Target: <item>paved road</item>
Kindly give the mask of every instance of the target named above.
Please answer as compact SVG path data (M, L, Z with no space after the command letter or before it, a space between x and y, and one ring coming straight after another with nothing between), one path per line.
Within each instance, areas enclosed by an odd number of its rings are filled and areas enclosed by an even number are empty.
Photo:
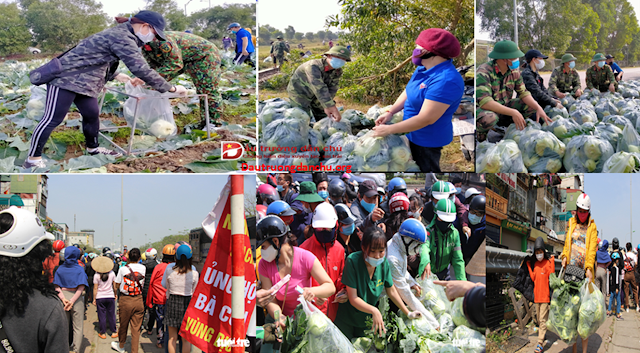
M630 309L629 313L623 312L622 314L623 320L615 320L613 316L606 319L606 320L596 333L589 338L588 348L587 353L640 353L640 313ZM552 353L572 353L572 347L563 342L553 333L547 331L545 346L545 352ZM534 351L537 341L537 333L531 329L528 338L531 342L527 345L516 353L529 353ZM580 341L577 351L582 353L582 346Z
M623 80L636 80L640 79L640 68L623 68L624 72ZM586 71L578 71L581 79L581 84L583 88L586 88L586 84L585 77ZM541 75L544 80L545 86L548 87L550 77L552 72L548 72Z

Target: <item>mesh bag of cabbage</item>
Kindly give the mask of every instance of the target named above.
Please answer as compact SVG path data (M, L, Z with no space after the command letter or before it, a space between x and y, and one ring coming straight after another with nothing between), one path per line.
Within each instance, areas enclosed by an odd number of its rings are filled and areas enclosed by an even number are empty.
M599 122L594 127L594 131L593 135L602 138L606 140L610 143L612 147L617 147L619 139L622 134L622 130L615 125L609 123ZM584 124L583 129L586 125L590 124Z
M579 289L582 284L574 283L568 283L563 280L559 280L552 274L550 281L551 285L554 289L550 304L549 318L547 321L547 328L558 335L564 343L571 344L575 343L578 335L577 329L578 325L578 319L580 304L580 294Z
M518 144L520 149L525 167L532 173L557 173L562 167L562 159L565 154L565 146L552 132L538 130L532 127L527 127Z
M328 317L312 304L308 302L301 297L297 299L302 305L303 310L307 316L307 329L306 334L308 342L307 352L333 353L355 353L353 346L347 338L333 323Z
M623 130L626 126L631 125L629 126L635 127L629 120L623 116L619 115L609 115L609 116L604 117L603 122L613 124L619 128L621 130Z
M364 160L363 171L407 171L411 165L412 157L407 138L405 136L391 135L384 137L372 137L373 131L366 130L362 130L358 135L355 148L353 153L357 156L361 156Z
M589 122L594 123L594 124L598 122L598 118L592 105L587 102L583 102L583 104L579 103L576 103L573 105L571 107L570 117L579 124L583 124Z
M324 139L327 139L334 134L341 131L350 134L352 133L351 126L350 122L346 120L342 120L338 122L330 117L325 117L319 121L314 124L313 129L319 131Z
M262 145L273 148L278 147L295 147L300 148L308 145L309 141L308 133L309 129L308 121L292 118L281 118L283 119L274 120L263 129L263 136L261 142Z
M628 152L636 153L640 152L640 136L633 125L627 124L624 128L620 137L618 143L616 151L619 152L623 151Z
M575 120L559 117L553 121L553 123L549 125L545 125L544 130L547 131L552 132L558 139L562 140L582 133L582 130L579 124L574 121Z
M605 163L603 167L603 173L636 173L640 171L640 153L617 152L610 157Z
M159 138L165 138L177 134L177 127L174 120L172 107L168 98L142 99L138 99L131 97L126 100L123 106L123 110L126 121L132 127L137 105L137 116L135 128L154 135ZM145 89L141 86L134 87L129 81L125 85L125 92L136 97L162 97L168 95L174 95L171 93L162 93L152 90Z
M555 106L550 106L549 104L544 110L550 119L555 120L556 120L556 116L558 118L569 118L569 114L567 110L564 106L560 108L559 108Z
M610 143L606 140L595 136L583 135L573 137L567 145L566 152L564 159L564 166L567 172L572 173L601 173L605 162L613 155L614 150Z
M604 322L606 317L605 314L605 300L604 296L594 284L590 281L585 281L585 282L580 291L580 303L578 327L578 333L584 340L594 333Z
M495 144L485 141L477 145L477 167L476 171L479 173L496 173L500 172L509 173L526 173L527 171L523 163L522 155L515 141L507 139L504 139Z
M423 280L419 277L416 278L417 283L421 286L422 290L421 294L418 298L424 305L428 309L438 318L443 314L450 311L451 307L450 301L448 299L445 292L444 287L434 284L434 280L439 280L436 275L432 274L430 277Z

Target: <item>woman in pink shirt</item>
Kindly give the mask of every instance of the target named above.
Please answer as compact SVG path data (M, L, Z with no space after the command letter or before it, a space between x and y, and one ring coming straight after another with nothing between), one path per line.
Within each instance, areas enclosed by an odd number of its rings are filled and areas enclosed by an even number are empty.
M111 259L105 256L101 256L91 261L91 266L96 272L92 280L94 284L93 290L94 298L93 303L97 309L100 332L98 336L102 339L106 339L106 321L109 320L109 327L112 333L111 337L114 338L118 337L116 326L115 307L115 288L114 283L116 276L113 270L113 263Z
M285 316L292 316L298 303L297 299L301 295L295 290L298 285L303 289L302 295L307 301L320 303L335 293L335 287L329 276L312 252L293 246L290 242L286 225L278 216L270 215L261 219L257 225L257 246L262 246L261 253L262 258L259 264L259 272L263 290L268 291L283 278L290 274L291 278L288 283L283 285L279 290L262 300L258 303L266 308L272 320L279 316L281 325L285 322ZM319 286L311 287L311 278L315 279Z

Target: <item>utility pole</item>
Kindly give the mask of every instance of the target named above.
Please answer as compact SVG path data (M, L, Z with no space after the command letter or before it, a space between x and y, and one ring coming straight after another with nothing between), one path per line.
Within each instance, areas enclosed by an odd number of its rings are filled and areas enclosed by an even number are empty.
M632 202L633 198L632 193L632 179L630 174L630 241L633 245L632 236L633 231L632 224L632 218L633 220L632 211Z
M76 232L76 214L74 214L74 232Z
M124 244L123 225L123 221L124 223L123 216L123 177L121 174L121 251L124 251Z
M514 0L514 42L518 45L518 30L517 11L517 0Z

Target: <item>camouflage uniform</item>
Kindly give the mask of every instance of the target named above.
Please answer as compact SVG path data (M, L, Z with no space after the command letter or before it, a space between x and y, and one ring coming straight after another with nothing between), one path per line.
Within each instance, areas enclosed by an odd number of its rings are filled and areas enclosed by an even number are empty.
M604 65L601 69L597 65L593 65L587 69L586 76L586 82L587 88L592 89L598 89L602 92L608 92L610 83L614 83L615 89L618 92L618 84L612 71L610 66Z
M117 74L116 70L121 59L132 73L160 92L165 92L173 87L155 71L151 69L140 54L139 47L144 44L134 33L131 24L127 22L94 34L83 40L74 48L60 58L63 72L77 70L91 66L95 66L94 70L75 75L57 78L51 81L51 85L86 96L97 97L107 81L113 80Z
M221 61L218 48L212 43L191 33L165 31L167 41L155 41L143 46L142 53L149 64L163 77L170 81L184 73L188 74L191 78L198 94L207 94L208 98L210 121L215 122L221 118L222 112L222 98L218 89L221 73ZM201 106L204 107L204 99L201 97Z
M569 93L575 97L577 90L581 89L580 79L579 75L575 69L571 69L567 72L563 65L554 68L550 78L548 91L552 96L557 97L556 94L558 92L565 93Z
M300 65L293 74L288 85L287 90L292 105L301 108L309 113L312 113L316 120L326 117L325 109L336 105L333 100L339 88L339 81L343 73L342 69L332 69L328 64L326 58L321 58L308 61Z
M480 108L487 103L491 101L495 101L507 107L515 109L522 113L525 118L531 117L535 114L535 110L523 103L521 99L532 95L526 89L519 71L508 69L505 74L499 73L497 62L493 60L478 67L476 74L476 102L478 107L476 111L478 140L483 141L488 131L500 123L500 125L509 125L513 119L509 116L499 115L494 112ZM512 98L515 90L518 94L518 98Z
M284 62L285 52L290 52L284 41L277 40L279 41L274 42L271 48L271 50L270 54L274 54L275 56L274 64L280 63L281 66Z

